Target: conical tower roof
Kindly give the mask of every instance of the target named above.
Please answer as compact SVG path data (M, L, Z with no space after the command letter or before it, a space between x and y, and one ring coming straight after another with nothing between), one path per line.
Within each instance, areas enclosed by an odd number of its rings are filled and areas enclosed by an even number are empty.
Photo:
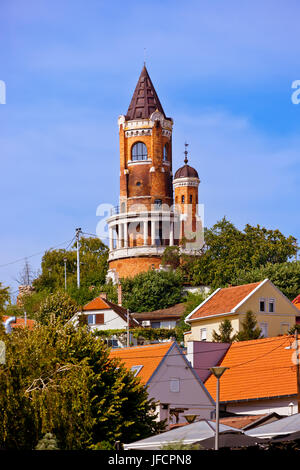
M149 119L152 113L157 110L163 114L166 119L164 111L161 104L151 80L145 65L144 65L138 81L132 98L126 115L126 120L143 119Z

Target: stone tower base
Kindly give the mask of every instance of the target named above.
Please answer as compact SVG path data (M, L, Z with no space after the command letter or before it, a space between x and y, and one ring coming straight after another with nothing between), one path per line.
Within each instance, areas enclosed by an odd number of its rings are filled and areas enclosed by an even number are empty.
M109 262L109 269L108 273L107 278L112 280L116 284L120 278L132 277L142 272L146 272L150 269L160 269L161 261L161 257L147 257L125 258L114 260Z

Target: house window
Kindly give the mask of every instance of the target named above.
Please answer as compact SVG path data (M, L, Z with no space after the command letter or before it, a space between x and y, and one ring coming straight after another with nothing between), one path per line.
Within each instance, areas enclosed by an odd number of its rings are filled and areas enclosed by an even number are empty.
M131 372L133 372L134 376L137 376L141 369L142 369L143 365L136 365L131 367Z
M260 312L265 312L265 299L260 299L259 304L259 308Z
M261 337L268 337L268 323L264 322L260 323L259 322L259 326L261 330Z
M151 322L151 327L154 328L160 328L160 322Z
M114 339L106 339L105 342L106 343L108 347L117 348L118 346L118 340Z
M88 325L94 325L95 323L95 314L89 314L88 317Z
M269 313L274 313L275 311L275 299L269 299Z
M280 325L280 333L284 335L285 334L287 334L290 328L290 324L286 322L282 322Z
M169 383L170 385L170 392L173 392L178 393L180 390L180 379L178 378L171 378Z
M202 341L206 341L207 337L207 332L206 328L202 328L201 330L200 328L200 340Z
M147 148L145 144L141 142L138 142L134 144L131 151L132 161L148 160L147 159Z
M104 313L98 313L100 314L95 314L95 324L98 325L103 325L104 323Z

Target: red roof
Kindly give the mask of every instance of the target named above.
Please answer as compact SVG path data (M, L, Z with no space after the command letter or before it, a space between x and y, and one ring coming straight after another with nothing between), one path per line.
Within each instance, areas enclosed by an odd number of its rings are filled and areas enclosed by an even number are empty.
M117 305L110 301L99 296L88 303L83 307L83 311L109 310L113 310L116 313L126 322L127 320L127 310L121 306ZM139 326L138 321L134 320L130 313L129 318L129 326L133 328Z
M262 283L260 282L253 283L244 285L225 288L220 289L215 292L208 300L202 303L197 310L193 313L189 319L193 319L225 313L229 313L244 299L257 287Z
M294 341L294 337L287 335L233 343L219 365L230 368L222 375L220 382L220 401L224 402L259 399L277 397L297 394L297 367L294 363L293 358L295 354L295 349L290 349ZM212 374L205 383L205 386L214 399L216 395L216 379Z
M110 358L118 358L122 361L126 368L130 370L134 366L143 366L140 370L137 375L137 377L140 377L142 383L145 384L148 382L152 375L155 371L160 363L172 346L173 346L174 342L168 342L136 347L112 349L110 353Z
M16 323L11 323L11 327L14 328L21 327L25 327L25 319L22 317L16 317ZM35 325L35 320L27 319L26 326L30 329L32 329ZM2 321L5 322L9 317L10 316L2 316Z
M300 293L292 302L300 311Z

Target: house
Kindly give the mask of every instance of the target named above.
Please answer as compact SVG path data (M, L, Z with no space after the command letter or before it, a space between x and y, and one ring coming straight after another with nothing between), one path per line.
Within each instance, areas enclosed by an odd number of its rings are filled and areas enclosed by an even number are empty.
M171 307L150 312L134 313L131 314L132 318L138 321L143 327L160 328L164 328L171 329L175 328L185 311L186 307L186 303L180 303Z
M237 342L231 344L226 353L218 365L228 367L220 379L220 409L229 412L240 414L262 414L274 412L282 416L292 415L298 412L297 399L297 371L295 341L294 336L285 335L276 337ZM206 387L212 397L216 397L216 378L211 374L205 382Z
M153 398L157 403L158 420L162 420L167 419L168 424L174 422L178 423L182 422L186 422L185 416L192 415L196 417L209 419L214 415L215 409L215 403L200 379L187 360L181 349L176 342L166 342L151 345L118 349L112 349L110 353L110 358L119 358L126 368L131 370L140 380L143 385L147 387L149 398Z
M286 334L291 327L296 323L296 319L300 312L297 308L270 280L266 279L263 281L249 284L218 289L190 313L185 320L191 327L191 333L185 335L185 342L195 340L208 341L212 341L213 337L213 331L219 332L220 324L226 319L230 320L235 333L239 332L247 311L252 311L255 315L263 337L271 337L282 334Z
M81 321L84 323L88 324L92 331L103 330L124 329L124 338L113 336L110 339L106 340L110 347L123 347L126 342L126 329L128 324L130 329L131 328L139 327L140 325L137 320L133 319L126 309L110 301L106 298L106 294L100 294L100 295L88 303L78 312L71 318L70 322L76 325ZM130 342L134 342L136 340L130 336Z

